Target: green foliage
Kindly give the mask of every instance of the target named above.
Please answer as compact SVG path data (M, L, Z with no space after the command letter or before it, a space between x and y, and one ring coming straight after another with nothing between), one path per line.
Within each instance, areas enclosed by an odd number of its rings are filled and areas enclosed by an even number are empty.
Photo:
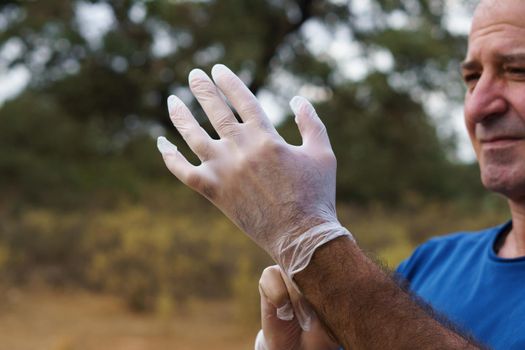
M196 298L211 299L234 298L236 305L234 313L241 324L252 325L259 319L258 279L263 268L274 263L218 211L208 209L204 202L188 193L159 187L150 189L148 198L141 198L140 204L124 203L110 210L98 208L77 212L66 213L60 210L40 209L28 209L20 214L3 217L0 226L0 275L4 283L27 284L36 279L55 286L75 286L118 295L133 309L139 311L153 310L163 314L184 309L187 304ZM339 218L352 232L362 248L373 253L393 268L410 254L414 247L430 237L459 230L474 230L501 223L509 218L504 200L491 196L478 203L428 203L419 198L412 198L412 209L395 209L378 204L365 208L339 203Z
M379 254L393 266L430 234L502 221L506 215L499 201L483 196L475 165L458 164L450 160L451 143L438 137L433 120L426 114L422 101L424 93L442 89L455 98L462 94L455 68L465 46L464 37L452 35L441 27L444 1L372 1L371 25L361 26L359 18L346 3L312 0L201 1L72 1L54 0L46 1L5 1L0 4L0 70L24 66L32 75L26 90L0 107L0 277L10 283L30 283L35 277L56 285L76 285L121 295L132 308L167 313L187 303L190 298L236 298L238 319L253 320L258 317L257 277L270 260L205 200L181 186L165 168L153 142L156 135L167 134L192 161L196 161L166 118L165 98L172 92L187 97L187 73L196 66L207 70L219 61L240 73L254 93L270 90L278 101L305 85L324 91L316 106L326 125L339 162L338 191L341 218L356 235L362 246ZM394 58L392 68L383 69L370 65L361 79L346 78L332 56L312 50L305 24L317 23L330 35L345 27L366 62L378 51ZM77 14L79 6L88 4L106 6L115 21L95 43L83 35ZM289 115L278 128L288 141L299 144L298 130ZM194 99L187 102L205 129L215 136ZM393 12L409 18L407 26L396 27L385 24ZM11 45L18 53L11 56L2 51Z
M413 196L408 201L407 205L396 208L379 203L371 204L366 208L340 203L338 209L339 219L352 233L361 247L376 256L383 261L392 269L411 254L415 247L432 237L461 231L465 232L478 230L500 224L510 219L509 211L504 199L495 195L487 195L475 201L453 202L428 201L424 198Z
M247 254L242 254L237 261L237 273L232 279L232 295L236 302L235 314L236 318L241 325L248 326L259 323L260 321L260 303L256 301L260 300L260 295L258 289L260 275L262 271L260 264L256 263L251 255ZM267 263L265 267L273 264Z
M149 135L173 130L166 115L164 100L171 91L185 94L187 73L195 66L209 69L215 62L223 62L240 72L255 94L261 89L276 90L276 99L281 87L270 79L281 71L293 75L300 84L309 84L324 89L330 98L318 104L319 114L325 119L339 162L339 199L356 203L375 201L398 202L412 193L430 198L456 198L458 183L444 175L456 170L465 174L473 171L470 167L454 164L447 155L454 149L438 136L416 93L438 89L457 91L457 77L450 73L464 50L465 38L453 35L441 26L444 3L420 1L378 1L371 6L372 18L368 26L359 25L350 6L325 1L303 0L238 2L234 0L197 2L177 1L52 1L47 2L10 2L0 5L0 14L6 24L1 43L20 42L20 54L8 64L24 64L34 74L26 91L0 109L0 118L4 126L0 132L0 191L10 192L16 201L66 207L83 202L96 193L106 197L137 196L143 183L151 182L164 173ZM366 59L379 50L392 55L395 63L391 69L381 72L372 66L362 80L350 81L341 76L334 59L312 51L303 25L315 21L330 33L347 26ZM79 7L88 3L102 5L113 17L113 22L98 43L84 36L78 15ZM408 17L408 23L401 28L385 25L393 12ZM193 100L189 104L207 131L212 129ZM297 134L288 117L282 127L283 135ZM406 82L393 84L393 77Z
M218 213L184 213L185 209L179 203L159 210L153 203L148 207L141 205L124 204L112 210L95 209L82 213L65 213L60 211L41 209L27 210L14 220L10 218L4 223L0 232L0 270L10 282L27 283L36 277L54 285L77 285L120 295L134 310L150 310L165 306L170 299L177 305L184 305L188 298L224 298L232 295L237 287L236 276L246 276L250 279L269 263L268 258L251 242ZM181 209L177 214L173 214L172 208ZM248 257L251 269L245 268ZM164 195L157 193L157 200Z
M441 143L433 126L425 116L421 106L412 100L408 93L398 91L388 86L385 74L377 73L368 77L366 87L358 84L349 84L334 90L334 97L329 101L317 105L317 110L326 126L338 160L338 179L337 187L339 200L357 203L381 202L398 205L403 205L412 194L424 197L428 200L449 200L463 196L479 196L481 186L463 187L457 176L451 177L447 175L456 172L475 178L477 174L475 168L462 164L455 164L448 159L446 149ZM286 139L296 144L300 143L295 123L289 122L281 126L280 131ZM470 184L479 184L478 179Z

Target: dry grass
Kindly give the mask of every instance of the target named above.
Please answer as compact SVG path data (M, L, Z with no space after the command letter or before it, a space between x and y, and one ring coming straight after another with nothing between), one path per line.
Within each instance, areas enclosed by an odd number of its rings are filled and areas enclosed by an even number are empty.
M127 310L117 298L91 294L79 291L17 290L9 290L3 297L3 302L0 308L0 350L154 350L173 349L177 350L222 349L236 350L253 348L253 340L257 330L256 326L241 328L235 318L232 305L227 302L191 302L184 311L174 312L172 316L146 315L135 314Z

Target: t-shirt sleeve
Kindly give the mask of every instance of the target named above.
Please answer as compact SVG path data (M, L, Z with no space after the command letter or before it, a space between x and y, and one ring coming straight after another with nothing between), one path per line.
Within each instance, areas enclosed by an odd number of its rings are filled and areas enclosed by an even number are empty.
M425 258L431 248L432 244L432 240L430 240L417 247L414 251L411 256L401 262L396 269L395 272L399 277L401 277L410 282L413 275L414 275L424 262L426 258Z
M412 257L409 257L401 262L398 266L395 271L396 274L405 278L406 278L407 267L410 263L410 258Z

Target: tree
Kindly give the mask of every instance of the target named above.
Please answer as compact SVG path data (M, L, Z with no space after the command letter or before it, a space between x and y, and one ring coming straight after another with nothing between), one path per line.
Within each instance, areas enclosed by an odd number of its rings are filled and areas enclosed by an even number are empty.
M271 91L277 103L290 96L303 85L315 90L321 114L326 120L334 147L339 154L341 199L358 201L379 200L398 201L408 192L431 194L451 194L450 185L443 182L443 176L432 176L449 171L451 163L429 117L422 106L425 93L444 88L457 98L462 92L454 72L465 45L464 38L450 33L442 25L445 8L444 1L407 0L399 2L376 0L363 12L357 9L354 2L312 0L198 1L153 1L131 0L107 1L74 1L54 0L43 2L5 1L0 5L3 64L7 67L24 66L32 72L31 81L25 91L0 109L0 118L11 122L3 124L0 141L1 190L38 197L39 188L63 189L113 187L128 178L130 190L135 179L150 180L163 174L161 163L152 161L155 151L149 136L164 132L173 133L165 109L165 99L173 91L186 99L206 129L216 136L194 101L188 98L186 75L192 67L200 67L208 71L215 62L224 62L240 74L254 92ZM352 79L344 75L340 61L312 46L312 31L306 27L314 25L329 38L344 29L356 46L359 59L367 63L361 77ZM86 23L86 16L99 11L110 19L96 37L93 24ZM393 62L385 68L375 62L378 55ZM7 46L18 53L6 59Z
M187 89L187 75L194 66L207 70L220 61L239 73L256 95L269 96L282 108L298 92L311 98L327 127L338 159L338 199L363 206L376 202L397 208L406 205L414 207L424 199L449 199L467 195L480 198L475 167L454 162L449 155L454 144L439 136L423 101L435 91L445 91L458 100L463 91L456 68L465 48L464 37L452 34L443 27L445 1L409 0L332 1L322 0L157 0L73 0L23 1L0 1L0 70L24 69L32 74L28 85L20 94L0 107L0 274L7 280L24 280L35 271L50 270L52 280L74 281L83 286L118 293L136 308L151 308L171 298L182 303L188 295L224 297L247 287L267 262L266 257L241 235L233 233L231 224L204 200L176 183L166 170L154 144L154 137L167 132L172 140L178 137L168 118L164 100L173 92L187 102L205 129L217 136ZM381 236L369 235L367 248L380 248L409 236L397 229L389 237L382 234L393 222L380 223L368 229L380 232ZM278 127L283 136L294 144L300 140L293 118L287 114ZM442 215L431 212L430 219L411 220L416 241L422 240L419 227ZM192 154L181 139L175 141L185 155ZM403 252L409 243L402 241Z

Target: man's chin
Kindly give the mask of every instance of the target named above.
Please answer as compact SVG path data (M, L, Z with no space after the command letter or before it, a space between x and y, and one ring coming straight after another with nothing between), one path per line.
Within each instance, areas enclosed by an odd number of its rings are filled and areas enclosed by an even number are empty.
M502 195L508 199L513 200L522 200L525 196L525 177L519 178L508 177L502 176L498 176L494 173L486 174L482 173L482 182L485 188L491 191Z

